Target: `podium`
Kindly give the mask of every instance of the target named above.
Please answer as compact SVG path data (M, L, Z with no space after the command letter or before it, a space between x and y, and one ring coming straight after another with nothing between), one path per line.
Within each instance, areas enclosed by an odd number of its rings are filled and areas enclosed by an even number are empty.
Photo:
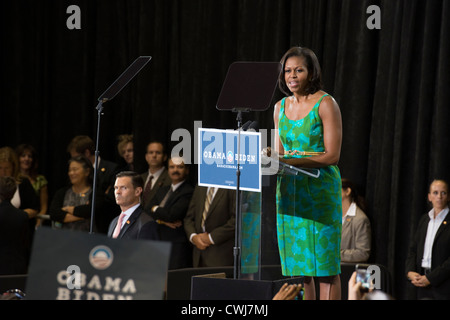
M320 170L314 169L295 168L280 162L274 174L262 176L262 192L241 191L241 201L240 230L241 247L240 264L240 273L238 279L229 279L212 274L210 277L204 275L192 278L191 287L191 300L264 300L271 299L285 282L292 283L303 283L303 277L284 277L281 272L278 246L276 220L276 190L278 177L299 175L314 179L320 177Z

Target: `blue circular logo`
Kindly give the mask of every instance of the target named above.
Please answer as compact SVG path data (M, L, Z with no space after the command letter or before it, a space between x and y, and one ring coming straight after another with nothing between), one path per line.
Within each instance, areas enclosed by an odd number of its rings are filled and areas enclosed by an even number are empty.
M233 162L233 157L234 159L233 155L234 155L232 151L228 151L227 154L227 161L229 162Z
M113 253L110 248L106 246L101 245L93 248L90 252L89 256L89 260L92 266L98 270L102 270L106 269L112 264L113 260Z

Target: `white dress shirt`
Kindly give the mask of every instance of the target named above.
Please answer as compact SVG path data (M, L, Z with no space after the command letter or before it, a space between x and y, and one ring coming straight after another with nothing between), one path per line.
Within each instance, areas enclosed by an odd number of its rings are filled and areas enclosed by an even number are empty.
M435 236L441 224L444 220L449 212L449 207L445 207L435 218L435 213L434 209L430 210L428 214L430 218L428 225L426 237L424 247L424 252L422 262L422 268L427 269L431 269L432 253L432 249L434 241Z
M356 207L357 207L355 202L352 202L347 211L345 216L342 217L342 224L344 224L344 222L347 216L352 216L352 217L356 216Z

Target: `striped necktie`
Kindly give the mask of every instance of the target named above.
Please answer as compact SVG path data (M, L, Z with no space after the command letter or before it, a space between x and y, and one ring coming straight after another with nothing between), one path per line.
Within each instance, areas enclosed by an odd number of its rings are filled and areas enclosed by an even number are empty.
M205 230L205 221L207 217L208 213L215 189L214 187L210 187L208 191L207 196L205 202L204 208L202 216L202 220L201 225L203 230Z

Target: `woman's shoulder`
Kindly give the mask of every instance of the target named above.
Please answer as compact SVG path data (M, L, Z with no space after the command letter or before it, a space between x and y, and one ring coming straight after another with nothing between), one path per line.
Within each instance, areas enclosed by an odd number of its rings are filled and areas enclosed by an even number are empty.
M33 185L35 188L35 189L39 190L43 187L48 185L48 181L44 175L40 174L38 175L37 176L35 182Z
M362 209L358 206L356 206L356 216L360 219L369 221L369 219L367 215L366 214L363 209Z
M341 111L339 111L339 106L333 96L323 91L319 91L317 94L317 101L320 102L318 107L320 115L331 114L337 114Z
M284 97L275 103L274 108L274 118L278 118L279 113L282 108L283 108L287 97Z
M278 109L285 104L285 102L288 97L284 97L282 98L275 103L275 108L279 108Z
M321 104L335 104L336 102L336 101L332 95L322 90L320 90L315 93L315 97L317 101L321 101Z

